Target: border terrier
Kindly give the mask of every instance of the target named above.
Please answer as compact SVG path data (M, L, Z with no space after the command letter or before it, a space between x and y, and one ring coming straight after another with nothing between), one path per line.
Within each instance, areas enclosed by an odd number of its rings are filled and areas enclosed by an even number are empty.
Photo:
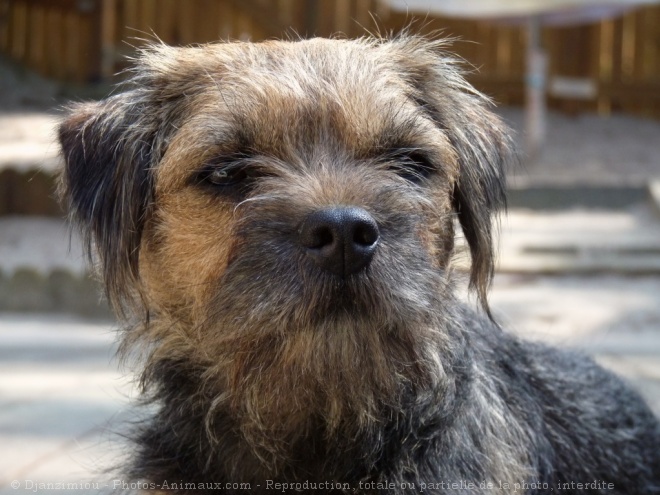
M505 203L503 168L512 154L506 129L488 109L488 100L469 85L444 42L407 34L396 37L224 43L182 48L154 45L140 51L128 89L103 101L75 105L58 130L65 161L60 193L86 238L108 296L124 324L123 350L139 354L143 395L154 414L134 431L135 446L126 475L133 488L184 494L253 491L392 493L601 493L626 495L660 493L660 427L644 401L622 381L581 355L523 341L502 331L490 316L486 297L494 266L494 215ZM469 285L481 304L471 310L458 300L451 268L456 219L467 241L471 261Z

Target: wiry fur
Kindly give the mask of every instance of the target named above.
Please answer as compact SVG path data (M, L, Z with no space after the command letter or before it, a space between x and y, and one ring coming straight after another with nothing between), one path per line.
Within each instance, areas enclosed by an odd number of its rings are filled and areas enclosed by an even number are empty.
M160 484L164 479L196 483L250 482L253 491L266 490L267 482L338 482L372 493L359 482L391 482L389 493L405 492L400 483L436 483L430 493L552 493L560 482L610 482L615 488L567 493L660 494L659 425L641 398L585 357L515 340L486 318L463 307L454 297L450 264L456 215L472 252L471 283L487 312L486 292L493 273L493 215L504 203L503 165L509 152L506 132L485 106L485 100L467 84L441 42L406 36L401 38L219 44L193 48L150 47L139 56L130 89L103 102L77 106L59 129L66 162L60 191L95 252L109 298L125 321L124 348L144 350L144 395L159 407L152 420L136 433L136 451L128 471L131 479ZM300 225L310 213L331 205L359 206L371 214L381 231L378 248L367 269L342 281L309 261L297 238ZM247 171L246 186L217 188L204 179L204 170L237 167ZM522 483L548 483L550 488L520 489ZM204 493L199 489L179 488L176 493ZM439 486L440 482L463 483L460 488Z

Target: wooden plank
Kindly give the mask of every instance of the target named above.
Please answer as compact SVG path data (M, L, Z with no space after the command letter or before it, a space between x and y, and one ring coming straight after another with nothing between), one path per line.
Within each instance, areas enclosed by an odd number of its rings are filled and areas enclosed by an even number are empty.
M486 40L484 43L483 47L485 58L485 62L484 67L487 73L495 74L499 74L499 61L497 57L498 48L500 43L497 27L489 23L484 23L486 32Z
M620 80L625 83L633 81L635 79L634 75L637 59L635 51L636 39L636 14L633 12L625 15L621 21L621 35L620 48L621 52L620 61ZM640 107L634 102L626 103L626 110L637 113Z
M622 61L621 74L623 80L628 80L633 78L636 62L635 52L636 44L636 17L635 13L629 13L623 17L622 24L623 24L621 46L622 54L621 63Z
M120 17L121 38L132 46L136 46L137 42L136 37L140 37L140 30L141 26L140 21L140 5L138 0L122 0L122 17Z
M589 54L587 63L588 65L588 77L597 82L599 78L599 29L597 24L593 24L588 27L589 47Z
M591 69L590 54L592 50L591 45L591 33L588 26L581 26L562 28L554 28L553 38L555 45L551 58L554 62L550 75L562 78L577 79L587 79L591 77ZM574 98L562 97L556 95L550 99L552 106L570 114L576 114L588 108L591 103Z
M155 37L154 35L158 21L157 19L158 15L158 10L157 0L139 0L139 28L140 32L136 34L140 39L140 45L154 41Z
M450 49L455 52L466 61L466 70L473 71L481 69L475 65L479 56L479 52L482 48L476 34L477 27L475 23L462 20L453 22L451 26L446 33L449 37L457 37L458 41L454 43Z
M598 92L598 63L599 59L598 54L598 29L596 24L592 24L586 27L586 36L588 40L588 44L589 48L587 54L587 58L585 62L586 67L586 77L594 83ZM589 101L584 101L585 109L592 113L597 112L598 108L598 99L597 97Z
M526 39L523 27L515 27L512 49L511 64L511 74L522 79L526 71L526 61L525 57Z
M8 53L10 45L10 25L11 7L10 0L0 0L0 52Z
M242 41L250 41L254 27L252 23L253 22L251 17L241 10L236 12L235 25L235 33L238 39Z
M29 67L38 72L42 69L38 66L39 52L39 44L42 40L43 34L43 21L41 18L41 8L37 5L28 5L27 33L26 52L24 61Z
M45 54L47 61L46 74L58 79L63 79L65 74L61 61L64 57L63 52L64 52L63 35L64 28L63 23L63 16L61 10L52 8L47 10L46 19L46 37L48 41Z
M372 12L374 15L377 24L386 23L390 20L390 16L392 15L392 11L389 3L381 0L373 0Z
M351 38L359 37L367 34L366 30L369 30L371 26L371 18L369 14L372 3L372 0L350 0L351 8L349 23L349 31Z
M127 55L134 53L135 40L131 39L135 36L136 32L131 28L137 15L135 7L135 3L131 0L116 0L115 4L116 10L114 15L115 21L114 27L116 40L114 45L113 68L113 74L118 76L113 76L112 80L118 81L123 77L119 74L128 67Z
M558 35L558 51L555 55L557 61L556 72L558 75L574 77L582 77L582 66L581 53L584 49L582 42L581 27L569 27L567 28L554 28Z
M54 8L69 12L80 11L94 8L94 1L68 0L16 0L33 7L45 7Z
M476 87L480 91L492 97L497 104L502 104L505 99L511 102L515 102L520 103L524 101L525 89L524 82L521 78L505 76L501 77L490 75L484 75L474 74L467 77L468 81Z
M331 30L336 33L341 33L348 35L350 31L350 0L335 0L334 5L333 22Z
M603 91L607 92L617 97L648 99L654 101L660 100L660 93L658 90L658 82L644 82L624 83L616 81L602 86Z
M28 7L26 3L16 2L14 5L11 19L12 29L11 49L10 54L15 60L22 61L26 54L27 33L28 13Z
M198 5L195 13L197 18L196 25L197 25L196 42L201 43L206 43L215 41L219 38L220 24L218 17L218 0L198 0Z
M94 69L92 65L93 64L94 48L92 39L93 37L94 27L89 16L80 14L76 16L77 18L77 29L80 40L76 52L77 59L75 63L75 82L80 83L86 83L93 79L92 73ZM98 52L95 54L98 56Z
M296 37L305 32L306 28L306 22L309 14L307 10L307 0L285 0L291 6L286 8L290 11L288 22L281 19L282 24L286 25L285 36L292 36Z
M273 36L281 36L285 28L279 21L279 16L275 7L272 1L260 6L253 0L224 0L231 4L235 9L235 11L242 14L239 20L241 27L243 37L250 37L248 25L259 26L268 37ZM247 24L240 20L244 16L251 18Z
M156 19L156 35L164 42L168 44L177 45L181 44L181 40L178 23L180 8L185 8L179 0L159 0L158 5L158 13Z
M613 20L613 29L612 58L612 74L611 81L619 83L622 81L622 48L621 44L622 40L623 23L621 18ZM626 108L627 102L621 98L611 99L612 103L612 110L619 111L631 110L631 108Z
M219 11L218 15L219 21L219 38L223 40L229 40L232 38L233 26L233 17L232 6L224 2L220 2L219 7Z
M20 172L8 170L9 174L5 175L1 179L9 179L10 193L6 200L5 208L9 214L22 215L61 216L62 211L54 197L55 185L56 179L51 175L46 173L30 171L21 173Z
M102 37L102 12L101 8L102 6L100 2L94 2L93 7L84 13L89 31L86 44L86 53L84 82L100 82L102 75Z
M636 46L639 59L639 78L660 80L660 31L658 28L660 20L660 6L656 7L642 9L639 13L641 33L639 37L641 42Z
M279 22L284 25L288 28L294 25L294 17L293 0L277 0L277 10L279 14Z
M644 78L655 83L657 87L656 94L660 94L660 34L658 30L658 25L660 25L660 5L643 9L639 15L644 23L644 32L637 38L643 38L644 42L644 56L640 62L641 68L640 72ZM660 118L660 101L657 99L649 105L645 105L648 117Z
M117 46L118 39L117 20L117 13L118 11L117 0L102 0L101 7L101 16L100 20L101 26L100 32L101 56L101 75L105 80L110 78L115 74L116 58L118 53Z
M613 21L609 20L600 23L599 28L599 84L601 88L607 85L611 84L613 72L613 47L614 43L613 39L614 31ZM603 91L600 92L598 103L598 113L602 115L607 115L611 113L612 107L612 102L610 96Z
M185 7L182 7L179 13L180 32L181 42L182 45L187 45L196 42L196 17L194 14L198 4L197 0L188 0Z
M336 24L335 21L335 13L336 11L334 1L330 0L318 0L316 3L315 25L313 30L307 33L308 36L329 36L334 33ZM315 2L309 2L313 4Z
M213 0L211 7L211 12L210 16L212 20L212 38L206 41L215 42L219 41L223 39L223 24L221 19L222 9L222 1L217 0Z
M77 65L79 60L78 53L81 40L79 31L78 16L72 12L66 12L64 18L64 31L66 34L65 40L64 57L62 61L65 69L65 79L70 81L75 80L78 75L78 67Z
M511 29L507 27L501 27L496 30L497 38L496 54L495 55L497 60L496 65L497 67L496 71L498 75L505 74L509 74L511 69L512 34Z
M493 71L488 62L489 61L486 46L489 42L488 38L490 31L488 25L483 22L475 22L473 35L472 39L477 43L473 52L472 57L469 61L478 69L480 73L486 74Z

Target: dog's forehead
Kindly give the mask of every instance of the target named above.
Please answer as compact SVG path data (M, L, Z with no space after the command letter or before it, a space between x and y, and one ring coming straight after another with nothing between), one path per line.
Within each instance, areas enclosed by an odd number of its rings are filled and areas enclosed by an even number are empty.
M251 145L261 147L284 142L293 145L331 139L351 148L372 147L385 136L394 139L394 135L410 131L411 126L422 130L424 125L410 125L423 116L414 100L414 89L403 70L381 45L344 40L315 39L306 41L218 46L218 55L221 61L215 73L210 73L209 93L215 96L218 106L216 114L231 131L248 137Z

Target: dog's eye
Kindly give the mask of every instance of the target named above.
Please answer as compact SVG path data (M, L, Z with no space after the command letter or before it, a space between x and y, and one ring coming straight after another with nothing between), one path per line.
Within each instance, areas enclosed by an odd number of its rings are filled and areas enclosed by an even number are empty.
M399 176L413 183L418 184L429 177L433 170L433 167L425 155L418 152L411 152L409 153L397 153L393 158L394 163L392 167Z
M203 173L203 178L204 182L216 186L227 187L236 185L246 180L249 176L249 175L246 169L242 167L232 167L230 168L214 168Z

